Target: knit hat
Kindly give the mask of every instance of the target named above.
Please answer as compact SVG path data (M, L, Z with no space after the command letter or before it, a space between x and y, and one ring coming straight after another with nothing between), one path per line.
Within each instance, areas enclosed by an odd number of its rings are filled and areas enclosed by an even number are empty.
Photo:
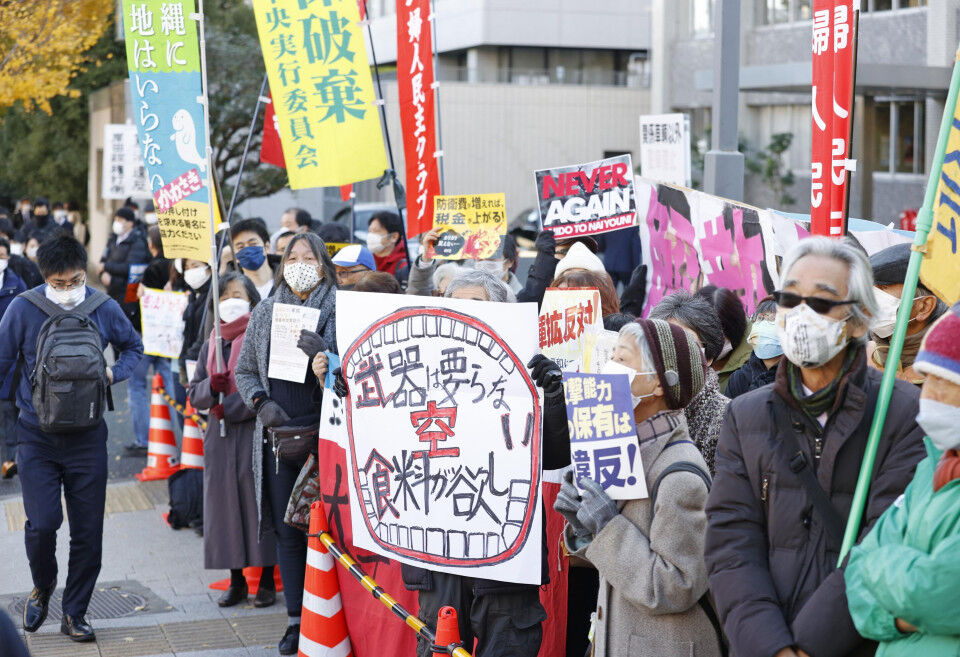
M583 269L600 273L605 272L604 263L581 242L577 242L570 247L565 256L561 259L557 265L554 276L558 277L564 272L570 269Z
M132 222L136 222L136 217L133 210L127 207L122 207L117 209L114 213L114 217L119 217L127 221Z
M960 302L951 307L928 331L921 344L920 349L913 363L913 370L925 374L931 374L945 379L960 386Z
M374 258L372 254L367 247L357 244L353 244L342 248L332 259L333 264L343 267L349 267L361 265L372 271L376 271L376 266Z
M685 408L703 388L705 384L706 366L701 350L690 332L674 324L661 320L640 318L636 320L642 329L652 356L654 368L665 392L665 398L668 408L675 410Z

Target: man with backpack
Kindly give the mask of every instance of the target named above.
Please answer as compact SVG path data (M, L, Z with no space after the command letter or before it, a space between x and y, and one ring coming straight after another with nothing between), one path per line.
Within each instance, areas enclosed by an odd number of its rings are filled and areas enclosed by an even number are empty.
M26 515L25 542L34 588L24 607L23 629L34 633L47 617L50 598L57 584L56 533L62 523L61 491L65 498L71 533L69 567L63 597L61 631L75 641L94 641L94 632L84 618L101 566L103 523L107 476L106 426L102 415L110 403L109 384L127 379L143 354L142 341L119 305L102 292L86 286L87 253L73 236L59 235L41 244L36 259L46 283L15 298L0 322L0 372L7 373L0 389L0 397L16 396L17 408L18 466ZM102 352L109 343L118 355L113 368L107 366Z

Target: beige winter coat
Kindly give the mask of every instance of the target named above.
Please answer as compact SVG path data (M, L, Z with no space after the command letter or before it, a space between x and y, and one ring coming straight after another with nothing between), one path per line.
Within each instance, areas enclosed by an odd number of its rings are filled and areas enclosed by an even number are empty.
M594 633L593 654L597 657L719 657L721 653L714 626L698 601L707 592L707 573L703 555L706 524L705 507L708 490L702 478L690 472L674 472L667 475L660 483L652 524L650 499L634 500L619 503L620 511L586 546L576 539L568 525L564 537L571 554L584 559L598 569L600 578ZM674 415L677 425L672 431L639 445L648 491L652 489L658 475L673 462L691 462L706 470L706 465L697 448L690 440L683 413Z

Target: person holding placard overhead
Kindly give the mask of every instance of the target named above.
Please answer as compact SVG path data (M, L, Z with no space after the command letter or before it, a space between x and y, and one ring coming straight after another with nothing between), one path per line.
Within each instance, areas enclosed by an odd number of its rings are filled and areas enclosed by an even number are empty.
M283 522L289 498L307 455L284 455L282 432L286 427L299 427L301 435L319 424L322 389L322 376L326 371L326 351L336 350L335 309L336 280L335 269L323 241L313 233L301 233L292 238L282 259L272 296L262 301L253 309L234 374L237 389L247 407L256 412L252 459L255 492L260 516L260 536L272 525L276 533L278 558L288 616L288 627L279 644L280 654L297 654L307 549L306 535Z
M704 386L706 365L694 335L685 329L662 320L639 319L622 327L611 361L601 370L605 374L625 374L629 377L640 453L649 497L616 503L597 482L585 477L578 488L573 482L573 470L566 470L554 508L565 517L564 542L571 555L590 562L600 573L600 585L596 611L592 618L592 656L605 657L624 655L689 656L720 656L721 649L719 625L707 598L707 572L703 555L706 527L705 508L710 481L705 461L690 439L682 410Z

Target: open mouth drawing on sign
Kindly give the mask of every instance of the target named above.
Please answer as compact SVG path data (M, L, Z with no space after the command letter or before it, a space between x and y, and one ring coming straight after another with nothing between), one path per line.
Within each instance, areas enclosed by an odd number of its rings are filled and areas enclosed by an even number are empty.
M487 324L472 316L448 309L419 307L399 309L368 326L343 354L343 372L349 387L346 417L354 487L362 501L364 522L371 538L384 549L413 560L447 566L487 566L502 563L517 554L530 534L539 499L541 420L538 392L519 357Z

